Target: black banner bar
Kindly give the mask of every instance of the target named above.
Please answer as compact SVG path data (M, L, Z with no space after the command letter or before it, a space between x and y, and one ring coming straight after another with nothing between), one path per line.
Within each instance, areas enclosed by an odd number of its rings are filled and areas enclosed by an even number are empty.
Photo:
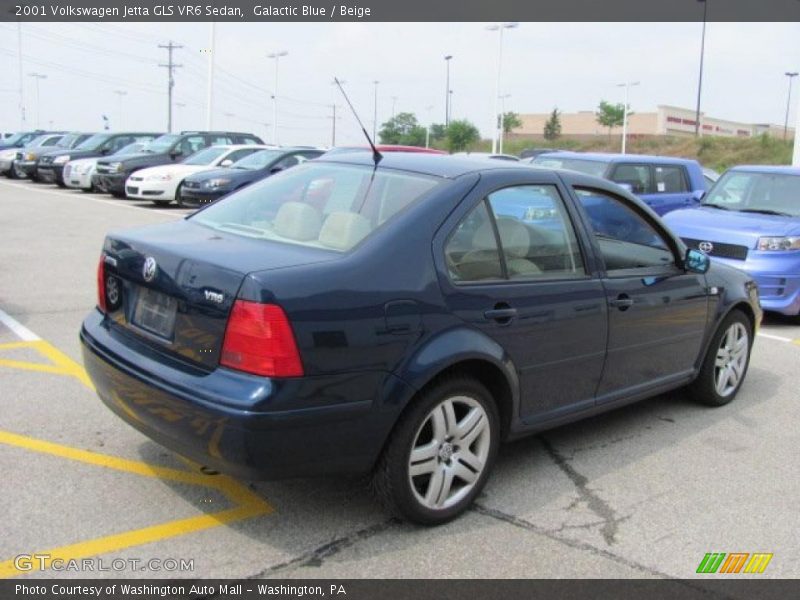
M151 580L56 580L0 581L0 597L4 600L30 598L41 600L84 600L92 598L106 600L252 600L268 598L272 600L308 599L375 600L536 600L595 600L599 598L663 600L727 599L762 600L797 598L800 592L800 581L732 578L700 578L689 580L447 580Z
M53 22L81 21L88 22L200 22L207 21L230 22L359 22L481 22L504 21L558 22L680 22L702 21L704 0L383 0L208 0L192 3L160 0L0 0L0 21ZM800 22L800 0L708 0L708 21L725 22Z

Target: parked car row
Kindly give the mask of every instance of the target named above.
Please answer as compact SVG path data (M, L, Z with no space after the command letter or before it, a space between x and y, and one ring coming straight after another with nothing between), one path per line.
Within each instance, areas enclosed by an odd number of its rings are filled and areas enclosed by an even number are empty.
M746 271L759 283L763 308L791 315L800 315L800 169L751 166L734 168L722 176L690 159L658 156L573 152L539 148L526 150L519 156L473 152L456 153L457 158L526 164L540 168L575 171L609 180L641 199L680 235L685 244L708 254L711 258ZM28 178L92 192L108 192L115 196L148 201L161 206L173 203L192 208L210 203L245 186L323 154L323 150L309 147L281 148L264 144L256 135L235 132L185 131L177 134L139 133L73 133L36 131L16 134L0 141L0 172L14 178ZM528 196L520 201L509 198L504 210L508 216L542 224L554 216L546 200ZM587 201L586 210L606 235L635 235L622 214L612 215L608 206ZM446 154L439 150L381 144L375 148L382 153L409 153ZM362 152L367 146L344 146L327 150L327 157Z

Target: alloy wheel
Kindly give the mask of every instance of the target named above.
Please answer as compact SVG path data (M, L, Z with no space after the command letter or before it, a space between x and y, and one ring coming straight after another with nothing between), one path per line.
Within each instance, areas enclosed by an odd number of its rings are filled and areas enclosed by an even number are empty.
M747 363L749 348L749 336L747 330L741 322L733 322L722 337L716 356L714 371L716 393L723 397L731 395L737 388L744 374Z
M427 508L435 510L446 509L456 504L469 494L479 480L485 468L491 445L491 429L486 411L478 401L468 396L454 396L444 400L431 410L416 433L409 458L408 474L413 492L418 502Z

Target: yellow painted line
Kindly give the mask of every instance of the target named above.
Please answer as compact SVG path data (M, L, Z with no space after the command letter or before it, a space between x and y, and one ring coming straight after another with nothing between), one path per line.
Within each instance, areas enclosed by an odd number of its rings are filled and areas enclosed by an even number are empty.
M27 348L33 349L50 361L50 364L13 360L0 358L0 367L10 368L73 377L77 379L90 390L94 391L94 387L83 367L45 340L37 339L30 341L15 342L0 345L0 351Z
M217 489L238 506L218 512L179 520L85 541L36 553L50 555L49 562L45 561L45 568L52 560L60 559L65 562L120 550L125 548L163 540L258 516L270 514L273 510L270 504L238 482L224 475L210 476L164 467L83 450L0 430L0 443L24 449L56 456L92 465L159 479ZM8 578L27 573L15 569L13 558L0 563L0 578ZM38 570L42 565L37 561L35 565Z

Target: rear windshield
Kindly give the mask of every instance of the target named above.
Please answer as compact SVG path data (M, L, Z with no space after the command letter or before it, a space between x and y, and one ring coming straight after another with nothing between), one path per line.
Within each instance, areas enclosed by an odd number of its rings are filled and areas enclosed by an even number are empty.
M191 165L204 166L210 165L218 158L229 151L228 147L218 146L213 146L201 150L195 153L183 161L183 164Z
M76 147L76 150L88 150L92 151L97 149L112 136L108 134L94 134L85 140Z
M609 164L608 162L598 161L567 157L553 157L547 154L543 154L536 157L532 162L533 165L558 169L565 169L599 177L603 177Z
M306 163L275 175L231 195L191 217L193 221L215 229L243 236L347 252L379 227L416 200L427 194L444 180L433 177L361 166L315 163Z

